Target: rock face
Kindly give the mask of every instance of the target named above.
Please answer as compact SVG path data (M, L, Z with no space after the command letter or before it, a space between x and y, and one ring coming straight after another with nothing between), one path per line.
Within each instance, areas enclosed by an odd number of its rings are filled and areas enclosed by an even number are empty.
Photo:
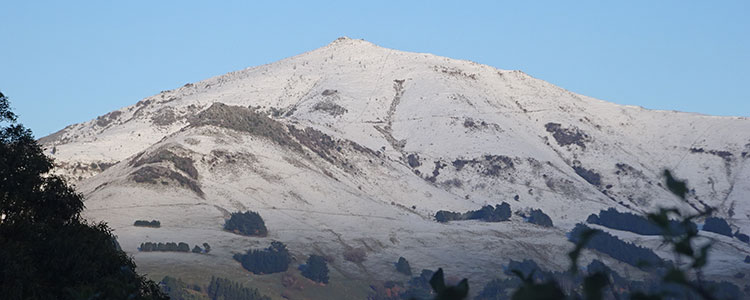
M331 282L342 276L388 278L398 276L391 263L398 257L407 257L415 269L444 267L447 271L480 283L511 259L532 258L554 270L568 267L564 256L571 246L564 234L589 215L614 206L621 211L645 212L664 206L675 206L686 211L705 205L715 206L733 229L750 233L750 119L738 117L717 117L618 105L575 94L518 71L505 71L467 61L382 48L365 41L342 38L322 48L274 63L222 75L161 93L87 122L73 125L40 140L57 164L56 172L68 177L86 197L86 217L111 223L124 250L134 254L139 267L158 275L163 265L188 265L196 270L221 268L241 271L231 255L278 240L286 243L294 254L318 253L333 258ZM514 211L543 209L555 227L536 226L514 215L509 221L497 223L471 221L440 224L433 220L436 210L463 212L506 201ZM241 237L221 229L228 212L255 210L267 221L268 238ZM213 254L191 258L136 251L141 242L179 239L190 244L210 243ZM717 237L720 244L707 272L732 275L748 246L739 247L732 238ZM663 187L661 173L666 167L689 182L688 204L681 203ZM132 227L135 219L159 219L163 226L157 230ZM357 263L343 259L343 252L361 248L367 258ZM620 236L655 249L659 238ZM638 270L609 261L637 276Z

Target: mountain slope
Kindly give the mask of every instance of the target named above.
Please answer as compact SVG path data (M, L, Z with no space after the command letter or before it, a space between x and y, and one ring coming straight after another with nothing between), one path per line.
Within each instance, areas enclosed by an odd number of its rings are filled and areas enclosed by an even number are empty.
M510 259L531 257L559 270L566 267L562 258L570 246L563 234L590 214L609 207L640 212L673 205L687 211L711 204L737 231L750 232L748 158L750 150L750 119L737 117L715 117L618 105L578 95L516 71L500 70L471 62L381 48L365 41L341 38L323 48L263 66L233 72L161 93L91 121L73 125L40 140L57 162L57 171L73 180L87 197L87 217L108 222L116 229L125 251L133 251L140 267L157 269L189 263L205 269L238 269L230 254L252 246L265 247L270 239L285 241L296 254L322 253L340 258L345 249L364 247L369 258L359 265L339 259L332 264L339 278L386 278L398 276L390 263L405 255L416 268L446 267L451 272L482 281ZM466 211L506 201L517 212L540 207L556 224L550 229L524 223L518 215L503 223L457 222L438 224L432 220L436 210ZM220 230L227 212L247 209L260 212L269 227L269 238L243 238ZM192 244L210 241L215 254L197 260L156 253L135 253L141 241L185 240ZM744 267L735 261L750 252L750 248L731 239L714 236L725 250L709 266L719 275ZM690 183L689 205L682 204L662 186L661 171L669 167ZM159 219L164 226L158 230L131 227L134 219ZM625 238L656 248L659 240L621 234ZM625 266L618 267L637 276L639 271Z

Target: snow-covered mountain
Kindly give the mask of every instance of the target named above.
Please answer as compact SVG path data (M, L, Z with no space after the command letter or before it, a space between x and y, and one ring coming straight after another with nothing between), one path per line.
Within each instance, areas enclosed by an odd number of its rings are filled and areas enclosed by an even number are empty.
M567 268L565 253L571 249L564 234L590 214L613 206L622 211L644 212L668 205L691 211L693 207L714 206L736 231L750 232L750 120L742 117L719 117L618 105L573 93L518 71L500 70L473 62L383 48L361 40L340 38L325 47L267 65L237 71L164 92L92 120L70 126L40 140L57 164L56 171L72 180L86 197L86 217L109 222L125 250L133 254L140 268L155 274L217 269L224 273L243 272L231 255L251 247L264 247L272 240L280 240L301 257L315 252L335 257L333 278L381 279L400 276L392 266L399 256L407 257L415 269L444 267L447 273L467 277L479 283L511 259L533 258L553 269ZM515 214L509 222L489 223L471 221L440 224L432 219L437 210L465 211L507 201L514 212L541 208L555 223L554 229L528 224ZM706 233L717 242L708 273L730 276L749 265L739 263L750 251L750 246L734 239ZM270 230L267 238L243 237L221 230L229 211L258 210ZM139 253L136 246L145 241L185 241L191 244L210 242L213 253L201 257L168 253ZM661 174L666 167L690 184L689 205L682 204L663 186ZM616 232L621 238L656 249L657 254L665 254L657 239ZM360 265L340 259L344 249L365 248L368 258ZM588 252L586 260L599 256L636 278L641 272L599 254ZM134 219L159 219L163 227L157 230L132 226Z

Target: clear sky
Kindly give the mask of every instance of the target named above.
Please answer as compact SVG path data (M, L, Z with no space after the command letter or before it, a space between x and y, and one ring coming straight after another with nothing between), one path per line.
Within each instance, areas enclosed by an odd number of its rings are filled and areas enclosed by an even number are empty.
M719 115L750 116L750 1L451 1L298 1L98 1L1 1L0 6L0 90L6 95L23 123L41 137L71 124L88 120L164 90L243 68L267 63L322 47L340 36L364 39L385 47L471 60L503 69L517 69L572 91L616 103Z

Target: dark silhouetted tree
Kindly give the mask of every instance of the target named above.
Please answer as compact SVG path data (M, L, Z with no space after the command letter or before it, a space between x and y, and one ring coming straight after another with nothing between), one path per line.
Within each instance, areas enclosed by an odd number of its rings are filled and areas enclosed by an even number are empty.
M534 224L539 225L545 227L553 227L553 223L550 217L546 214L540 209L532 209L528 218L528 222Z
M267 235L267 229L261 216L257 212L247 211L243 212L232 213L230 219L225 222L224 229L244 235L253 236L259 236L263 237Z
M403 257L399 257L398 261L395 263L396 269L398 272L409 276L413 274L412 273L410 265L408 261Z
M724 219L716 217L709 217L705 219L705 223L702 229L704 231L712 232L730 237L733 237L732 231L728 223Z
M329 271L324 257L317 255L311 255L308 259L305 265L300 265L301 274L307 278L312 280L316 282L328 283L329 278L328 273Z
M50 174L53 164L44 154L29 130L16 123L16 117L10 110L8 99L0 92L0 214L4 217L0 221L0 296L4 299L168 299L155 283L140 276L135 271L135 264L117 245L116 238L105 223L90 224L79 218L83 207L82 196L69 187L62 178Z
M207 293L210 300L270 300L271 298L260 294L258 290L254 288L248 288L239 283L223 278L212 277L212 279L208 286Z
M235 254L234 258L240 262L244 268L256 274L268 274L282 272L286 271L291 260L291 257L286 247L283 243L274 240L269 247L261 250L257 249L249 249L246 254Z

